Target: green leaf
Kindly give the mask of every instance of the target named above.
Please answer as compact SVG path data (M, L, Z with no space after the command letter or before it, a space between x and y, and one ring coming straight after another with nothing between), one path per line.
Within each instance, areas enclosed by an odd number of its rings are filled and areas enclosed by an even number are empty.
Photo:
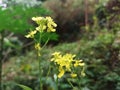
M18 84L16 84L24 90L33 90L29 87L24 85Z

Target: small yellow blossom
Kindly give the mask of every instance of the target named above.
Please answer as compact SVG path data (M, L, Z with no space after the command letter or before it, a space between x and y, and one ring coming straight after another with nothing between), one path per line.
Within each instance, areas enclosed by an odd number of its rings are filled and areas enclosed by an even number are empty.
M53 20L51 17L45 17L47 18L41 17L33 17L32 20L36 22L38 25L39 26L35 29L40 32L46 31L49 32L55 32L57 30L55 28L57 25Z
M64 75L65 71L64 69L60 68L59 67L59 72L61 73L58 74L58 78L60 78Z
M60 52L55 52L51 55L56 56L60 55Z
M83 76L85 76L85 72L81 72L81 76L85 77Z
M37 50L41 50L41 48L40 43L36 43L35 46L36 51Z
M55 24L52 18L50 17L46 17L47 23L47 28L48 26L47 32L54 32L57 31L53 28L57 26L56 22Z
M84 78L85 74L85 69L84 66L81 72L81 76L83 76Z
M37 31L41 32L45 31L47 27L45 25L41 26L41 25L37 27L36 28Z
M47 16L46 18L49 22L53 22L53 19L51 17Z
M71 75L72 79L73 78L77 77L77 74L73 73Z
M42 17L32 17L32 20L36 22L42 20L44 18Z
M83 66L86 64L81 61L83 60L76 60L74 64L74 67Z
M38 32L35 30L33 31L31 31L24 37L29 38L34 38L34 35Z
M54 27L57 27L57 25L53 20L51 17L46 17L46 18L50 24Z

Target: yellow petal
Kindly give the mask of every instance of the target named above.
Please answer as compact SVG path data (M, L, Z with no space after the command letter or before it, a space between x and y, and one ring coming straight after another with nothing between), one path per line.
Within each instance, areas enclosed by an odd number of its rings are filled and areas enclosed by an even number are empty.
M58 73L58 78L61 78L64 74L65 72L62 68L59 74Z
M77 77L77 74L73 73L71 75L72 79L73 78Z

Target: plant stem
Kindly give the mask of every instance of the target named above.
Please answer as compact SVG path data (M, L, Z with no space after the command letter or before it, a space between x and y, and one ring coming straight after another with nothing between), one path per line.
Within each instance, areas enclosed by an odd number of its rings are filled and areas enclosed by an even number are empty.
M3 47L4 41L3 43L4 39L4 32L2 30L1 34L0 45L0 90L2 90L2 66L3 54Z
M42 69L40 57L38 54L39 67L39 80L40 90L44 89L42 87ZM37 42L41 44L41 41L42 33L40 33L39 40ZM39 49L37 52L41 53L40 52Z
M74 87L70 80L68 78L67 80L69 84L70 84L73 89Z
M40 56L38 56L39 66L39 78L40 90L42 90L42 70L41 63Z
M58 78L57 76L56 83L57 88L55 89L59 90L58 87Z
M81 90L81 77L79 75L77 79L78 79L78 85L80 90Z

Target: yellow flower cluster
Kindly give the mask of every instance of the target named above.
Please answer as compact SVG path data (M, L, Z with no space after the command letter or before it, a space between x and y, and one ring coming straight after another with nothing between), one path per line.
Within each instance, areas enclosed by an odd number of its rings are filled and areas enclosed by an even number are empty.
M38 28L37 26L36 29L32 31L29 32L26 36L26 38L34 38L34 35L38 32L45 32L43 31L50 32L54 32L57 30L55 28L57 25L53 20L51 17L33 17L32 20L36 22L38 24Z
M72 72L72 68L75 68L81 66L79 67L84 67L85 64L84 64L82 60L77 60L73 59L75 58L75 55L69 54L61 55L61 53L60 52L56 52L52 54L53 56L51 60L52 61L58 65L59 71L58 78L61 78L65 73L65 72L69 71L67 72L71 72L71 77L76 77L77 75L77 74ZM80 72L84 73L83 70ZM82 73L81 75L83 75Z

